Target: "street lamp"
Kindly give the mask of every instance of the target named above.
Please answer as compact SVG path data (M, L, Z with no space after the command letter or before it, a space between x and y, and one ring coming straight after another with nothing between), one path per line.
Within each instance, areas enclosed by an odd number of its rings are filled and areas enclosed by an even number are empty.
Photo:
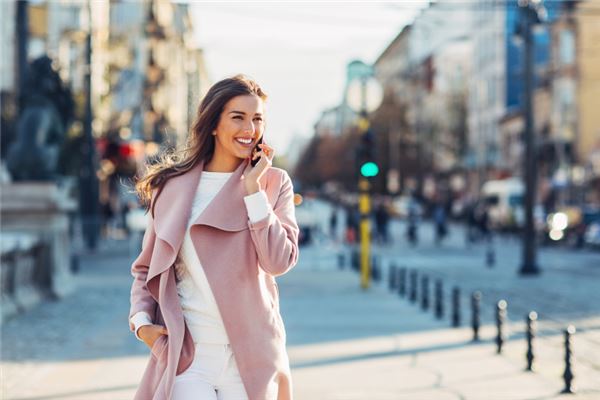
M85 44L85 60L86 65L84 79L85 102L84 117L84 135L81 146L82 160L82 165L79 176L79 191L80 211L82 227L82 231L85 243L88 248L94 250L97 245L99 234L99 208L98 201L99 193L98 182L96 172L96 156L94 139L92 133L92 121L93 117L92 113L91 96L91 73L92 31L91 8L90 0L86 4L87 28Z
M545 11L540 0L519 0L519 23L516 34L522 38L524 49L524 97L523 112L525 119L525 150L523 164L526 185L525 200L525 222L523 232L523 261L519 273L523 275L536 275L540 273L536 258L536 236L533 212L537 183L537 157L534 127L534 119L532 98L535 85L535 81L533 73L534 53L533 31L534 25L541 23L545 16Z
M371 73L360 76L353 80L348 87L347 98L348 104L355 112L359 113L359 127L361 135L360 147L358 153L360 158L359 191L360 233L360 254L361 276L361 287L366 290L369 286L371 265L370 246L370 184L369 179L377 175L379 171L374 154L374 138L367 115L379 107L383 98L383 90L377 80L372 76L372 69L370 68Z

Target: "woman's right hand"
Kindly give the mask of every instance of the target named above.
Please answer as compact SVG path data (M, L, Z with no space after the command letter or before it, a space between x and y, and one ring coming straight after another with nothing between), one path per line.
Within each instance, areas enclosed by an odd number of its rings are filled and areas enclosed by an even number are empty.
M138 331L138 335L151 350L156 340L162 335L168 335L168 332L165 326L159 325L145 325L140 327Z

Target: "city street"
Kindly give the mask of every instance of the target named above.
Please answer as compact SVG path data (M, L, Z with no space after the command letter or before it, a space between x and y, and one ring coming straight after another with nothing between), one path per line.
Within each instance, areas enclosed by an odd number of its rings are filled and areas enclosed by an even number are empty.
M599 272L598 253L543 250L539 261L545 272L540 277L523 279L516 274L518 263L518 243L497 242L497 265L492 269L485 268L483 247L478 246L465 250L457 231L440 249L430 244L427 224L423 226L421 245L413 250L401 242L402 224L394 223L392 229L397 244L374 249L384 270L393 262L444 279L448 311L449 306L448 287L458 284L463 291L463 328L450 328L448 315L441 321L388 290L385 278L365 292L360 289L357 275L348 268L338 270L337 256L350 250L324 237L315 245L302 248L300 262L292 272L280 278L281 310L285 322L296 397L302 399L546 399L562 398L564 359L561 330L568 321L581 329L574 337L574 382L579 391L574 398L591 399L600 397L600 324L598 295L595 291ZM135 256L126 241L105 242L96 255L82 253L77 292L62 301L47 303L9 321L2 327L2 345L3 399L130 399L143 370L148 352L129 332L127 324L130 260ZM525 373L525 341L522 334L524 312L530 309L538 310L540 317L540 337L536 343L537 373ZM508 301L510 333L502 356L495 355L492 304L501 297ZM467 297L474 288L483 292L481 342L472 345Z

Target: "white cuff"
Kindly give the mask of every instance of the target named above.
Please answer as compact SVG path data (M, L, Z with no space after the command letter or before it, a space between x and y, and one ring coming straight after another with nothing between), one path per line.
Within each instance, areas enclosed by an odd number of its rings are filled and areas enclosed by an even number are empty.
M140 311L132 316L130 320L130 322L134 325L134 329L135 335L138 340L143 341L139 336L138 333L139 328L146 325L151 325L153 324L151 318L146 312L142 311Z
M262 189L260 191L244 197L244 201L248 212L249 220L253 223L261 220L267 217L270 210L270 206L266 194Z

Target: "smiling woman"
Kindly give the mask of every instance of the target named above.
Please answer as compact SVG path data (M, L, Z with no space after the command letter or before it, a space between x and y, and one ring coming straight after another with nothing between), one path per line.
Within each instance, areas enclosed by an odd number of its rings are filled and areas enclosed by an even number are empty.
M231 169L233 165L237 165L237 159L250 157L252 149L263 135L264 129L263 117L264 109L264 100L254 95L243 95L232 98L226 105L223 111L223 116L213 134L216 138L216 145L213 160L207 164L206 170L209 171L220 168Z
M257 83L247 77L239 75L221 81L212 86L199 106L197 119L190 132L186 148L180 153L165 154L136 185L152 216L144 237L142 250L130 269L134 278L131 291L130 328L150 349L151 356L135 398L163 400L213 399L226 400L291 400L291 380L285 342L286 335L279 311L279 299L275 277L289 271L298 261L298 228L294 214L292 181L284 170L272 167L273 147L259 142L264 132L264 103L267 97Z

